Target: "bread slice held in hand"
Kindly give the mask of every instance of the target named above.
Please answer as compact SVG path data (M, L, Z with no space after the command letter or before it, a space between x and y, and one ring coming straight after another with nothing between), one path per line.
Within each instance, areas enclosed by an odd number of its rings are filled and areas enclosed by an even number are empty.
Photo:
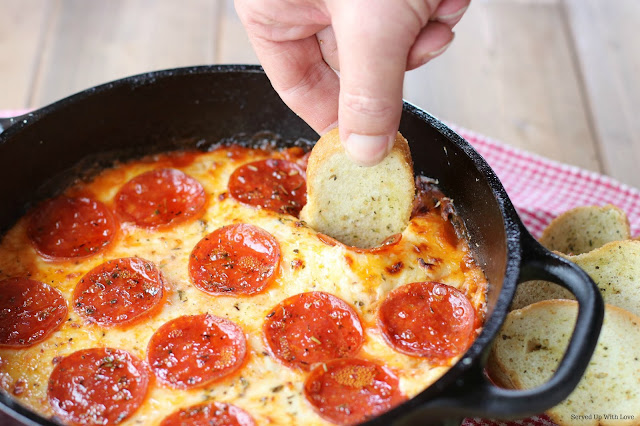
M558 425L636 425L640 418L640 357L638 353L640 346L640 318L625 310L606 304L604 323L595 352L584 375L576 388L566 400L546 412ZM514 389L529 389L541 385L552 376L565 350L577 316L577 303L569 300L547 300L509 313L492 346L487 366L488 374L498 386Z
M349 159L340 141L337 128L320 137L309 158L307 170L307 203L299 215L308 225L319 232L326 234L345 244L362 248L370 248L378 245L391 235L402 232L407 226L410 218L415 192L415 186L412 162L407 140L398 133L391 153L379 164L369 167L359 166Z

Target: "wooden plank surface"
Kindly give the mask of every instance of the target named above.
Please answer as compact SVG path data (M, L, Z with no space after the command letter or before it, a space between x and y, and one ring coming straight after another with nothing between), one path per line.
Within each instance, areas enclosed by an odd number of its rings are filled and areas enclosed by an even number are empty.
M218 10L220 5L219 1L203 0L190 0L186 2L177 2L173 0L113 0L107 1L61 0L61 4L52 24L52 30L42 53L42 61L39 77L35 82L32 106L42 106L85 88L129 75L160 69L213 63L216 58Z
M218 46L217 53L216 62L223 64L255 64L259 63L256 55L250 43L247 35L235 11L233 0L221 0L223 4L220 15Z
M495 0L491 1L474 1L456 29L456 38L448 51L424 67L408 74L405 86L405 97L440 118L466 127L524 149L564 162L596 171L601 171L596 141L591 131L586 100L581 90L578 71L574 63L571 41L567 36L562 18L561 5L556 1L525 1Z
M47 29L50 16L56 5L54 1L42 0L25 0L21 1L0 1L0 109L16 109L28 107L32 89L32 84L39 65L40 53Z
M576 55L584 81L585 88L592 114L594 129L599 140L604 170L608 175L640 188L640 174L638 170L640 162L640 44L637 32L640 24L640 0L617 0L609 2L598 0L565 0L567 17L576 46Z

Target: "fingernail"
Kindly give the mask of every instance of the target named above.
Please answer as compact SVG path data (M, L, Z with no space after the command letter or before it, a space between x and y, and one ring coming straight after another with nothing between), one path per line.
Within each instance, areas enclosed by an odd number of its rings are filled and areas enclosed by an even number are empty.
M389 136L383 135L362 135L351 133L344 144L347 155L356 163L363 166L372 166L382 161L390 151L393 145L393 141Z
M452 38L449 42L439 49L435 51L430 52L427 54L427 58L428 59L423 62L427 62L428 60L440 55L441 54L452 44L454 36Z
M469 6L466 6L453 13L445 15L440 15L435 17L435 20L442 21L450 21L455 19L458 18L464 14L468 7Z

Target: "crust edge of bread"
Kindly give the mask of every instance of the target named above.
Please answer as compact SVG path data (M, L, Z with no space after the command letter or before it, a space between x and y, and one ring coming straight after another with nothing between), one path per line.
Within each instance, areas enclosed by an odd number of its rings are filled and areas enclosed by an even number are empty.
M340 140L338 127L334 129L324 134L316 143L309 158L307 169L307 176L315 175L324 162L333 154L345 152ZM413 162L407 140L398 132L395 139L391 152L399 152L403 157L412 176L413 174ZM308 196L316 189L309 186Z

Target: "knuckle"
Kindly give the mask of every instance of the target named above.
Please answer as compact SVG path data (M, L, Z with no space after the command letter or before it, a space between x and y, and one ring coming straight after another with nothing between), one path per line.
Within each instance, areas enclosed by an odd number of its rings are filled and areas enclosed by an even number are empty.
M440 0L408 0L407 5L413 13L416 18L420 23L420 28L424 27L427 23L429 18L437 6Z
M294 99L302 94L310 92L321 82L325 80L327 72L332 72L331 69L321 64L315 64L308 67L304 72L292 79L279 81L276 85L276 89L284 100Z
M385 99L362 94L357 94L348 92L343 94L342 99L342 106L352 113L360 115L365 115L377 118L388 116L390 114L394 111L395 107L392 103Z

